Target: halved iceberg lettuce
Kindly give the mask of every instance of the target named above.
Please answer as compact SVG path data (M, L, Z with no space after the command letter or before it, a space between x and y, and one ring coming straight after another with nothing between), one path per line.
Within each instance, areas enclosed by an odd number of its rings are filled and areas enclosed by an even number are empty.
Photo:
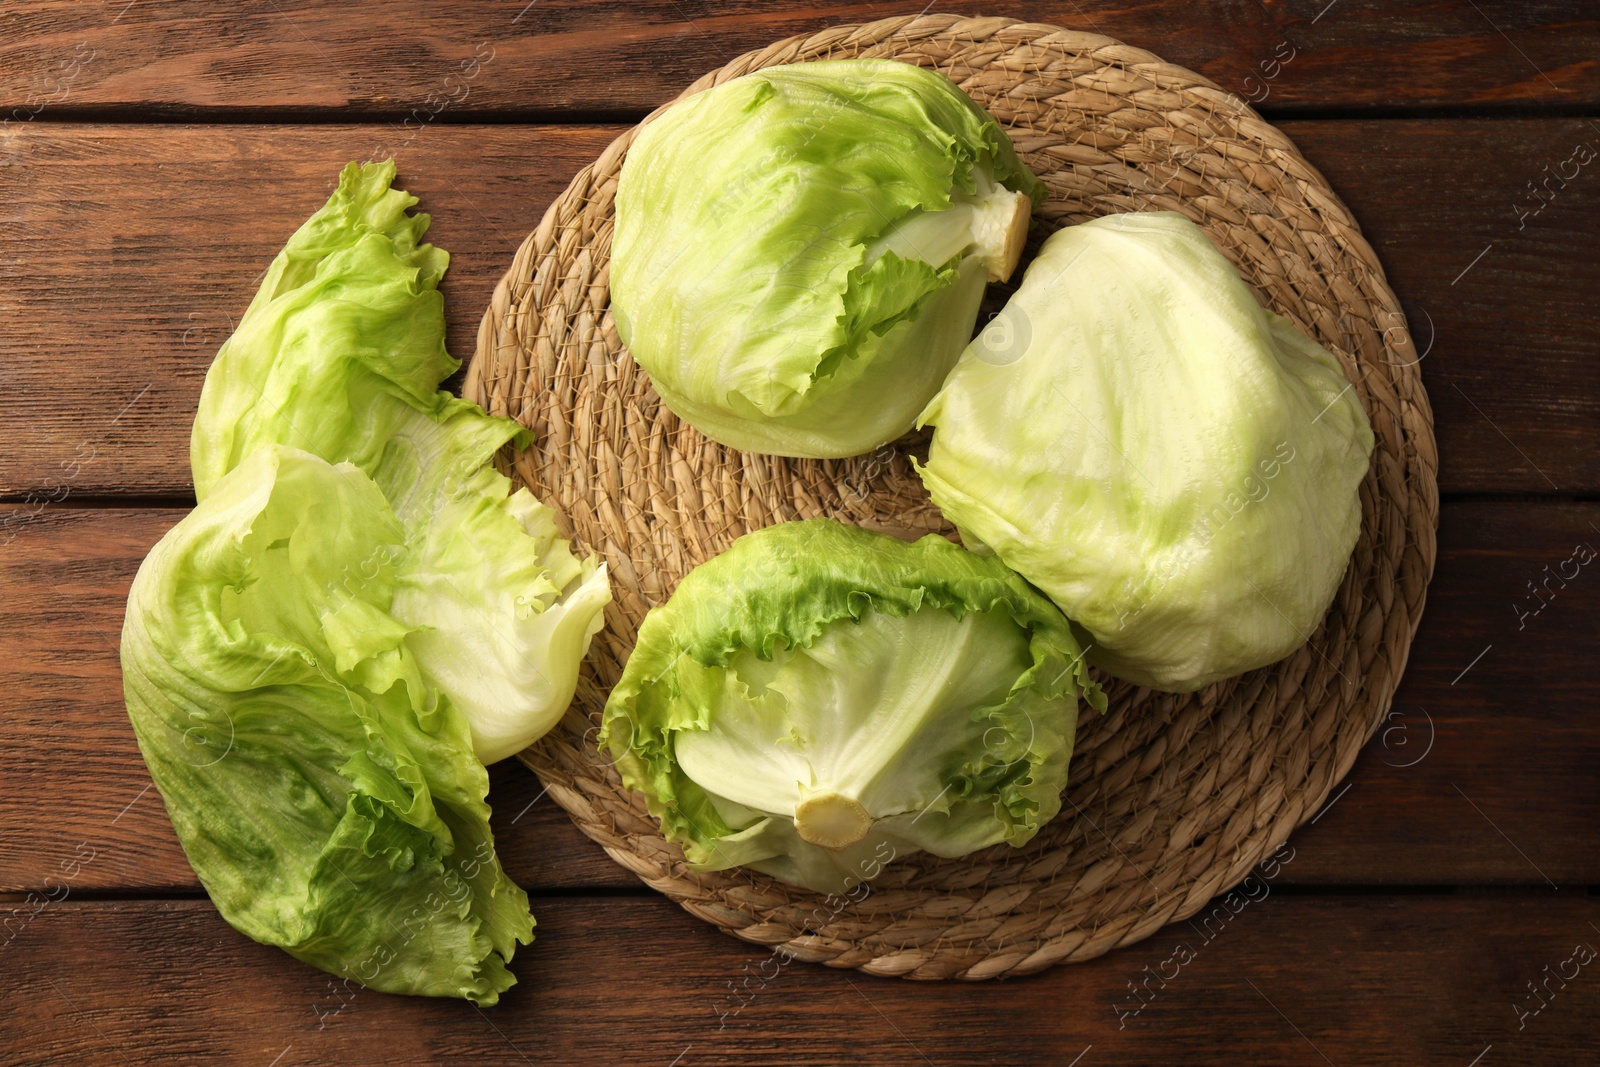
M681 843L692 866L705 871L743 865L820 892L838 891L876 876L886 862L921 850L951 858L1003 841L1022 846L1060 810L1080 697L1103 711L1105 699L1090 677L1071 626L1050 602L1004 566L931 535L913 544L827 519L812 519L751 532L685 577L666 604L652 610L606 707L601 735L628 786L642 791L668 838Z
M236 331L221 348L206 378L192 433L191 458L197 495L203 502L219 478L264 444L287 444L334 462L351 462L375 481L406 531L408 551L393 605L396 617L418 630L410 645L427 680L448 692L471 725L476 751L486 764L509 756L549 730L570 705L580 664L610 598L605 569L594 557L578 560L557 530L555 512L493 469L492 458L507 443L527 444L524 429L438 387L460 364L445 351L443 298L436 288L449 262L445 251L421 242L431 217L407 212L417 199L390 186L395 172L393 162L347 166L331 199L296 232L274 261Z
M1000 125L941 74L896 61L857 58L765 68L680 101L644 126L629 149L618 183L610 269L612 308L620 335L669 408L715 440L740 449L791 456L848 456L864 453L907 432L971 336L986 280L1009 278L1022 250L1032 206L1044 189L1020 162Z
M417 630L394 615L393 604L408 558L405 530L374 482L349 463L334 465L297 449L265 444L213 485L205 500L162 538L144 561L131 588L121 647L126 704L142 753L191 864L222 915L234 928L317 966L382 991L464 997L489 1005L515 981L505 964L534 935L526 896L501 870L489 828L488 779L460 710L428 684L408 640Z

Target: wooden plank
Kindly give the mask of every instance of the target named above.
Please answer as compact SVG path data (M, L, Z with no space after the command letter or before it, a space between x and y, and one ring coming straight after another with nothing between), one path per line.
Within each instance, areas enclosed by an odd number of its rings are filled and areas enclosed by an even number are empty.
M367 10L287 1L264 6L246 3L74 4L66 0L33 0L8 6L0 53L0 104L26 115L42 103L53 114L117 107L136 115L188 115L204 109L285 109L318 113L344 108L455 117L507 111L542 115L646 110L670 98L701 73L772 41L834 25L918 13L918 4L832 0L774 3L751 0L646 0L629 4L562 0L454 3L447 11L415 0ZM1600 23L1583 3L1449 0L1397 10L1376 0L1305 0L1273 5L1143 5L1120 0L1019 0L1002 8L1006 16L1108 35L1198 71L1227 88L1272 107L1409 107L1439 105L1593 105L1600 97ZM88 63L60 65L86 55Z
M0 262L0 312L31 323L1 339L7 387L0 411L9 446L0 461L0 493L45 488L48 492L188 494L187 434L206 369L251 297L261 273L297 226L327 198L345 161L369 156L389 132L385 127L293 128L246 127L146 128L111 126L51 127L35 124L9 136L14 166L8 168L0 219L8 228L7 252ZM458 129L432 129L399 149L405 184L425 196L436 221L428 236L453 254L446 292L452 352L470 357L479 319L495 283L553 196L616 135L616 129Z
M1329 123L1282 123L1347 203L1370 240L1406 310L1436 421L1442 490L1593 493L1600 482L1600 301L1600 125L1589 119L1555 122L1459 121L1365 123L1334 133ZM1485 166L1486 152L1501 160Z
M0 201L11 253L0 258L0 308L10 324L0 341L8 388L0 392L0 416L9 446L0 457L0 495L113 494L176 496L188 494L187 431L206 367L252 294L255 280L293 229L321 203L343 161L367 154L386 130L370 126L176 128L34 124L9 136L12 167ZM1287 122L1284 127L1351 203L1409 307L1437 419L1444 491L1600 492L1600 347L1600 311L1592 297L1600 276L1600 179L1589 166L1520 230L1512 206L1527 201L1526 182L1568 159L1575 143L1600 140L1586 120L1452 121ZM619 132L615 127L437 127L399 147L403 181L436 217L432 236L455 256L446 286L451 348L470 357L481 310L519 243L571 176ZM1486 145L1506 163L1482 166Z
M1597 884L1600 864L1572 860L1572 851L1600 856L1600 834L1592 815L1600 806L1600 732L1595 729L1600 638L1592 624L1600 587L1600 504L1451 503L1442 508L1436 571L1406 673L1389 715L1327 810L1294 838L1299 853L1293 878L1309 883L1450 883L1512 881L1566 886Z
M1424 622L1392 717L1362 757L1334 805L1294 839L1298 857L1282 873L1286 884L1403 883L1426 885L1497 882L1566 886L1600 884L1600 778L1600 736L1593 728L1600 640L1591 624L1599 564L1564 564L1580 541L1600 548L1600 504L1460 503L1444 507L1440 559ZM0 759L7 785L0 792L0 891L39 889L82 841L99 856L78 883L87 890L194 891L197 887L139 757L121 699L117 646L128 585L144 554L180 511L56 508L0 510L0 529L17 535L0 549L0 583L9 619L0 636ZM492 773L494 825L508 870L530 889L631 886L639 884L569 824L524 768L508 762ZM1543 609L1526 588L1530 580L1545 589ZM1578 571L1565 588L1545 576ZM37 817L46 797L51 818Z
M1104 958L1002 983L912 983L788 962L736 941L657 898L559 899L538 902L538 939L512 963L519 981L494 1008L344 989L324 974L231 931L204 901L63 902L46 906L8 946L1 983L8 1005L30 1006L0 1017L0 1057L15 1065L72 1062L390 1065L443 1062L700 1065L776 1062L805 1065L1128 1064L1185 1064L1567 1065L1590 1061L1600 990L1596 902L1583 896L1300 898L1267 894L1204 934L1181 923Z

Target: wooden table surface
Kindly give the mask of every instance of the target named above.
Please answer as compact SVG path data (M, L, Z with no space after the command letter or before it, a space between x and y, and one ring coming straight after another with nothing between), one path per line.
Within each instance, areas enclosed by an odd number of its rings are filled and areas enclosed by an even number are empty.
M1576 1064L1600 1061L1600 799L1595 566L1574 564L1600 537L1600 9L1584 0L1277 0L1155 4L1089 0L997 4L990 13L1101 32L1188 66L1252 101L1291 136L1354 210L1409 312L1437 422L1442 505L1439 560L1423 622L1391 717L1266 888L1208 941L1185 922L1095 961L1005 983L915 984L775 960L656 897L577 832L514 760L492 769L494 826L509 871L532 895L539 939L515 958L519 982L496 1008L362 992L340 999L327 976L229 929L197 886L139 756L121 698L117 645L129 581L146 551L192 504L187 437L203 374L274 252L326 195L344 161L390 151L454 260L446 286L452 351L466 358L493 284L553 197L617 133L709 68L784 35L919 10L917 3L524 0L317 6L301 3L9 0L0 24L0 528L0 1062L319 1064L530 1063L625 1065L784 1064ZM757 991L736 1015L733 988ZM1176 945L1195 956L1173 975Z

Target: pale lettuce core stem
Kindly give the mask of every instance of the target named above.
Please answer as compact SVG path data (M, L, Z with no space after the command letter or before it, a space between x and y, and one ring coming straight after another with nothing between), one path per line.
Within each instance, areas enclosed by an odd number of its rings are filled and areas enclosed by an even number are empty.
M937 212L914 211L897 220L869 246L865 263L868 267L888 251L904 259L917 259L939 268L959 256L975 255L986 269L989 281L1007 281L1018 263L1025 243L1033 204L1028 194L1011 191L993 180L988 165L980 164L973 169L977 190L970 194L958 189L951 193L951 207Z
M833 792L817 792L806 797L796 807L794 814L795 829L800 838L810 844L836 851L843 849L864 840L875 821L858 801Z

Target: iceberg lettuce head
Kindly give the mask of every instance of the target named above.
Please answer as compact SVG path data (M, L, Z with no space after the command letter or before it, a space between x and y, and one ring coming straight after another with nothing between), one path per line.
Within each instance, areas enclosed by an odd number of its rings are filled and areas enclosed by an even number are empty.
M795 456L835 457L862 454L907 432L970 338L986 280L1008 278L1022 249L1033 202L1044 190L1020 162L1001 127L943 75L897 61L857 59L765 68L677 102L642 128L627 154L619 179L610 267L612 309L621 337L668 407L714 440L749 451Z
M745 866L820 892L836 892L875 877L890 860L923 851L950 858L1002 842L1021 847L1060 810L1080 698L1103 711L1105 698L1090 678L1071 625L1050 602L1004 566L932 535L912 544L825 518L756 530L686 576L666 604L651 611L605 711L600 743L614 755L625 784L642 792L668 838L681 844L690 863L703 871Z
M922 481L969 546L989 549L1047 594L1094 639L1088 658L1118 677L1163 690L1185 691L1277 661L1305 643L1323 618L1347 565L1361 525L1360 489L1374 441L1366 415L1338 360L1284 318L1260 306L1250 288L1200 228L1177 213L1119 214L1062 229L1047 240L1006 309L971 344L920 420L935 427Z

